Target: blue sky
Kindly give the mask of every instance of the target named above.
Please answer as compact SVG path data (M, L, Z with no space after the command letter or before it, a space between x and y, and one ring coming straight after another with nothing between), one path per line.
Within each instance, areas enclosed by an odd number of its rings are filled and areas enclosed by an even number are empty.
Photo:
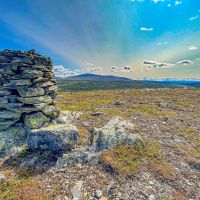
M51 57L54 62L55 68L55 72L59 75L70 75L88 72L102 74L110 74L130 77L138 79L146 77L151 78L163 78L167 77L184 79L187 78L200 78L200 0L58 0L36 0L32 1L28 0L0 0L0 49L36 49L38 52Z

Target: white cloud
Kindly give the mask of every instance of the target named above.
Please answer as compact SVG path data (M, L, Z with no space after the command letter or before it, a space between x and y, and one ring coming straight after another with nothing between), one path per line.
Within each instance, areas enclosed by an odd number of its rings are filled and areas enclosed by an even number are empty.
M166 6L168 7L171 7L172 5L170 3Z
M86 73L92 73L96 72L101 71L104 69L100 67L93 67L89 68L77 69L74 70L66 69L61 65L57 65L59 66L54 66L54 72L56 76L64 77L75 76L73 75L78 75Z
M198 50L200 48L194 45L192 45L187 48L191 51Z
M177 64L181 64L186 65L192 64L194 63L190 60L181 60L175 63Z
M154 29L153 28L141 27L140 30L143 31L153 31Z
M65 69L62 65L58 65L53 67L54 71L63 71Z
M166 0L152 0L154 3L163 2Z
M154 68L161 69L162 67L162 69L166 68L170 68L175 66L175 64L167 63L162 63L154 61L149 60L145 60L144 63L144 65L147 65L147 70L152 70Z
M181 5L183 2L181 1L177 1L179 0L175 1L175 6Z
M111 67L111 71L114 72L126 72L124 73L133 72L134 71L134 67L128 65L126 66L121 67L113 66Z
M193 16L189 18L189 21L191 21L195 20L199 18L199 15L195 15L197 16Z

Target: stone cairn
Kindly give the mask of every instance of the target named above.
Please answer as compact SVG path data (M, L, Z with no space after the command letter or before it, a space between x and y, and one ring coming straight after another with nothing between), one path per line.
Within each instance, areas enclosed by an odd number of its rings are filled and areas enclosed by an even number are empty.
M37 129L48 125L54 119L58 116L59 110L55 106L56 91L57 89L56 80L52 71L52 63L50 59L38 54L34 50L26 51L20 51L4 50L0 52L0 131L4 131L8 130L13 127L20 126L27 127L31 129Z

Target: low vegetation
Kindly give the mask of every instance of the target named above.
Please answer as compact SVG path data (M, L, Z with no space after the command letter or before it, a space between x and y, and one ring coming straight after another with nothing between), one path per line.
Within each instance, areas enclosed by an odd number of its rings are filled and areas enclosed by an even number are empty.
M133 147L130 145L124 145L126 144L119 145L112 149L107 151L103 152L101 159L103 164L106 168L110 168L109 167L113 170L118 173L121 173L125 175L130 175L135 173L139 171L143 163L162 159L160 147L160 144L156 141L149 141L142 144L140 144L135 147Z

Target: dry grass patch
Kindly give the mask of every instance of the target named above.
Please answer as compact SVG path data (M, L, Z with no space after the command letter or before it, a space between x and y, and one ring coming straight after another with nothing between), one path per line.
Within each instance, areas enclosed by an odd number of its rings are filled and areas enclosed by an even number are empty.
M134 147L130 145L123 144L119 145L112 149L104 152L102 154L101 161L102 159L103 166L110 167L116 172L122 174L126 175L130 175L135 173L138 172L143 164L152 160L157 160L161 159L162 155L161 157L160 144L156 141L150 141L146 142L142 143L144 144L139 144L135 147Z
M177 172L175 168L171 164L163 162L164 161L156 160L152 160L154 161L150 161L149 166L151 171L158 175L159 176L165 179L173 180L177 176Z
M21 179L17 180L11 180L4 183L0 184L0 200L50 200L50 198L46 192L43 186L38 182L34 180L30 179Z

